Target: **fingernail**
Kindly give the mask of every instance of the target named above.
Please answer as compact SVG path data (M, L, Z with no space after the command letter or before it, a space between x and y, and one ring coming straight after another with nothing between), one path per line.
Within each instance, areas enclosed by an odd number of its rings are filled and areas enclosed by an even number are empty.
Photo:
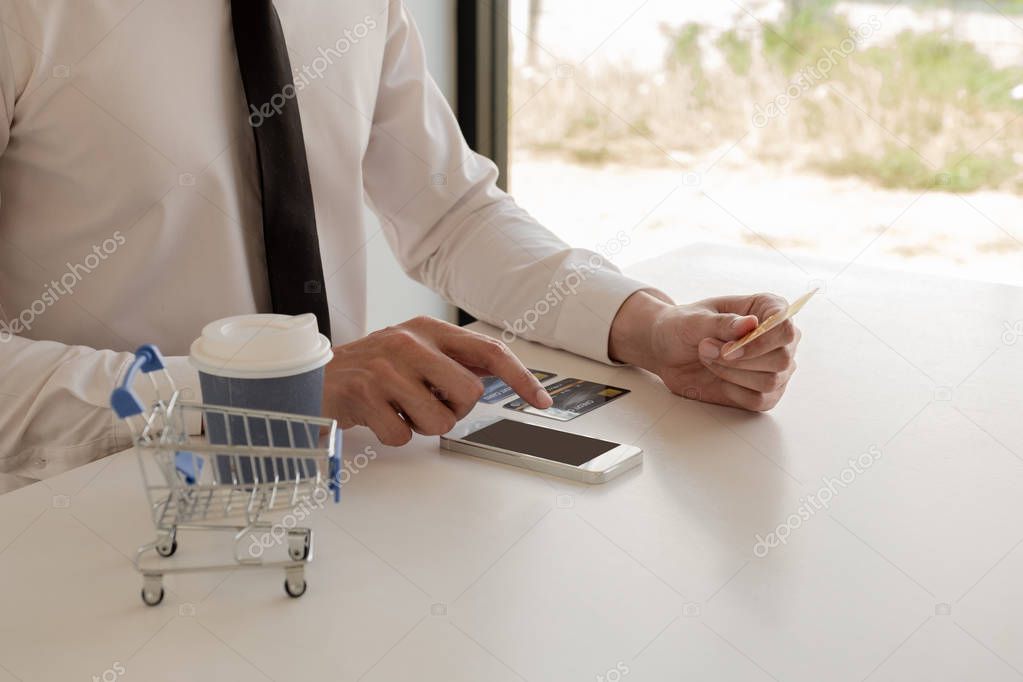
M719 357L720 353L718 347L711 344L707 344L699 346L699 353L700 357L706 360L713 360Z
M553 406L553 400L550 396L545 389L542 388L537 391L536 396L536 400L543 408L547 408Z
M732 321L730 325L731 329L736 329L740 327L745 319L745 317L738 317Z
M728 360L735 360L741 358L745 352L743 348L738 348L740 349L725 351L723 354L723 359Z

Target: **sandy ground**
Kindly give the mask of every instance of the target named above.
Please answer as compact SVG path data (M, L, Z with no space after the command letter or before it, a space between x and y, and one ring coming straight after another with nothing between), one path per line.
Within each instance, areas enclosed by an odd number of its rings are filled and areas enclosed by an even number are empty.
M571 244L606 252L620 230L629 235L629 244L609 257L623 267L698 241L779 249L782 253L815 255L841 261L929 272L970 279L1023 285L1023 197L993 192L961 194L880 189L858 180L832 179L785 169L774 169L743 160L736 151L705 173L698 172L711 164L693 163L693 170L620 166L590 167L515 150L510 170L511 192L521 205Z

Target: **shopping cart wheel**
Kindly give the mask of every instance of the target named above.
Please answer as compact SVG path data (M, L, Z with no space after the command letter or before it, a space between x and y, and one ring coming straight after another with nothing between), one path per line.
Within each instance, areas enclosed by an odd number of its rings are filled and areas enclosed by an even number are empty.
M172 529L164 539L156 544L156 550L159 555L165 557L170 557L175 553L177 548L176 533L176 529Z
M284 583L284 587L286 592L290 597L295 598L301 597L307 591L307 584L304 578L294 584L292 580L286 579Z
M305 561L309 556L311 544L311 530L307 529L296 529L289 532L288 536L289 550L289 555L293 561Z
M161 603L165 594L162 582L162 575L158 574L145 574L143 577L143 586L141 592L141 596L144 603L150 606L155 606Z
M141 592L141 596L144 603L149 606L155 606L161 603L166 593L161 585L156 591L145 587L142 588Z
M158 554L164 557L169 557L175 554L178 545L175 537L171 542L169 546L164 544L158 544L156 547Z

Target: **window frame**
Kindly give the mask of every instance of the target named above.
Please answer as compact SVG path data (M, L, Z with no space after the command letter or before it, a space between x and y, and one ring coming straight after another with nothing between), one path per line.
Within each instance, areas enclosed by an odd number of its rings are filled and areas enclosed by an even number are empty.
M497 185L506 192L508 185L508 136L509 74L508 0L456 0L456 113L463 135L471 148L494 162L499 170ZM458 309L458 324L465 326L476 319L462 309Z

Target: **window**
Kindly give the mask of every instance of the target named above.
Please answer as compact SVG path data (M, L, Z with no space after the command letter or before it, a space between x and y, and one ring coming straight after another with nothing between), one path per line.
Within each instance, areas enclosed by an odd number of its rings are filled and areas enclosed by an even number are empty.
M597 249L625 229L631 242L612 258L622 267L694 242L715 242L977 279L1023 283L1023 0L972 2L930 0L869 2L822 0L632 0L618 3L583 0L509 0L502 27L508 31L507 176L511 194L538 219L573 245Z

